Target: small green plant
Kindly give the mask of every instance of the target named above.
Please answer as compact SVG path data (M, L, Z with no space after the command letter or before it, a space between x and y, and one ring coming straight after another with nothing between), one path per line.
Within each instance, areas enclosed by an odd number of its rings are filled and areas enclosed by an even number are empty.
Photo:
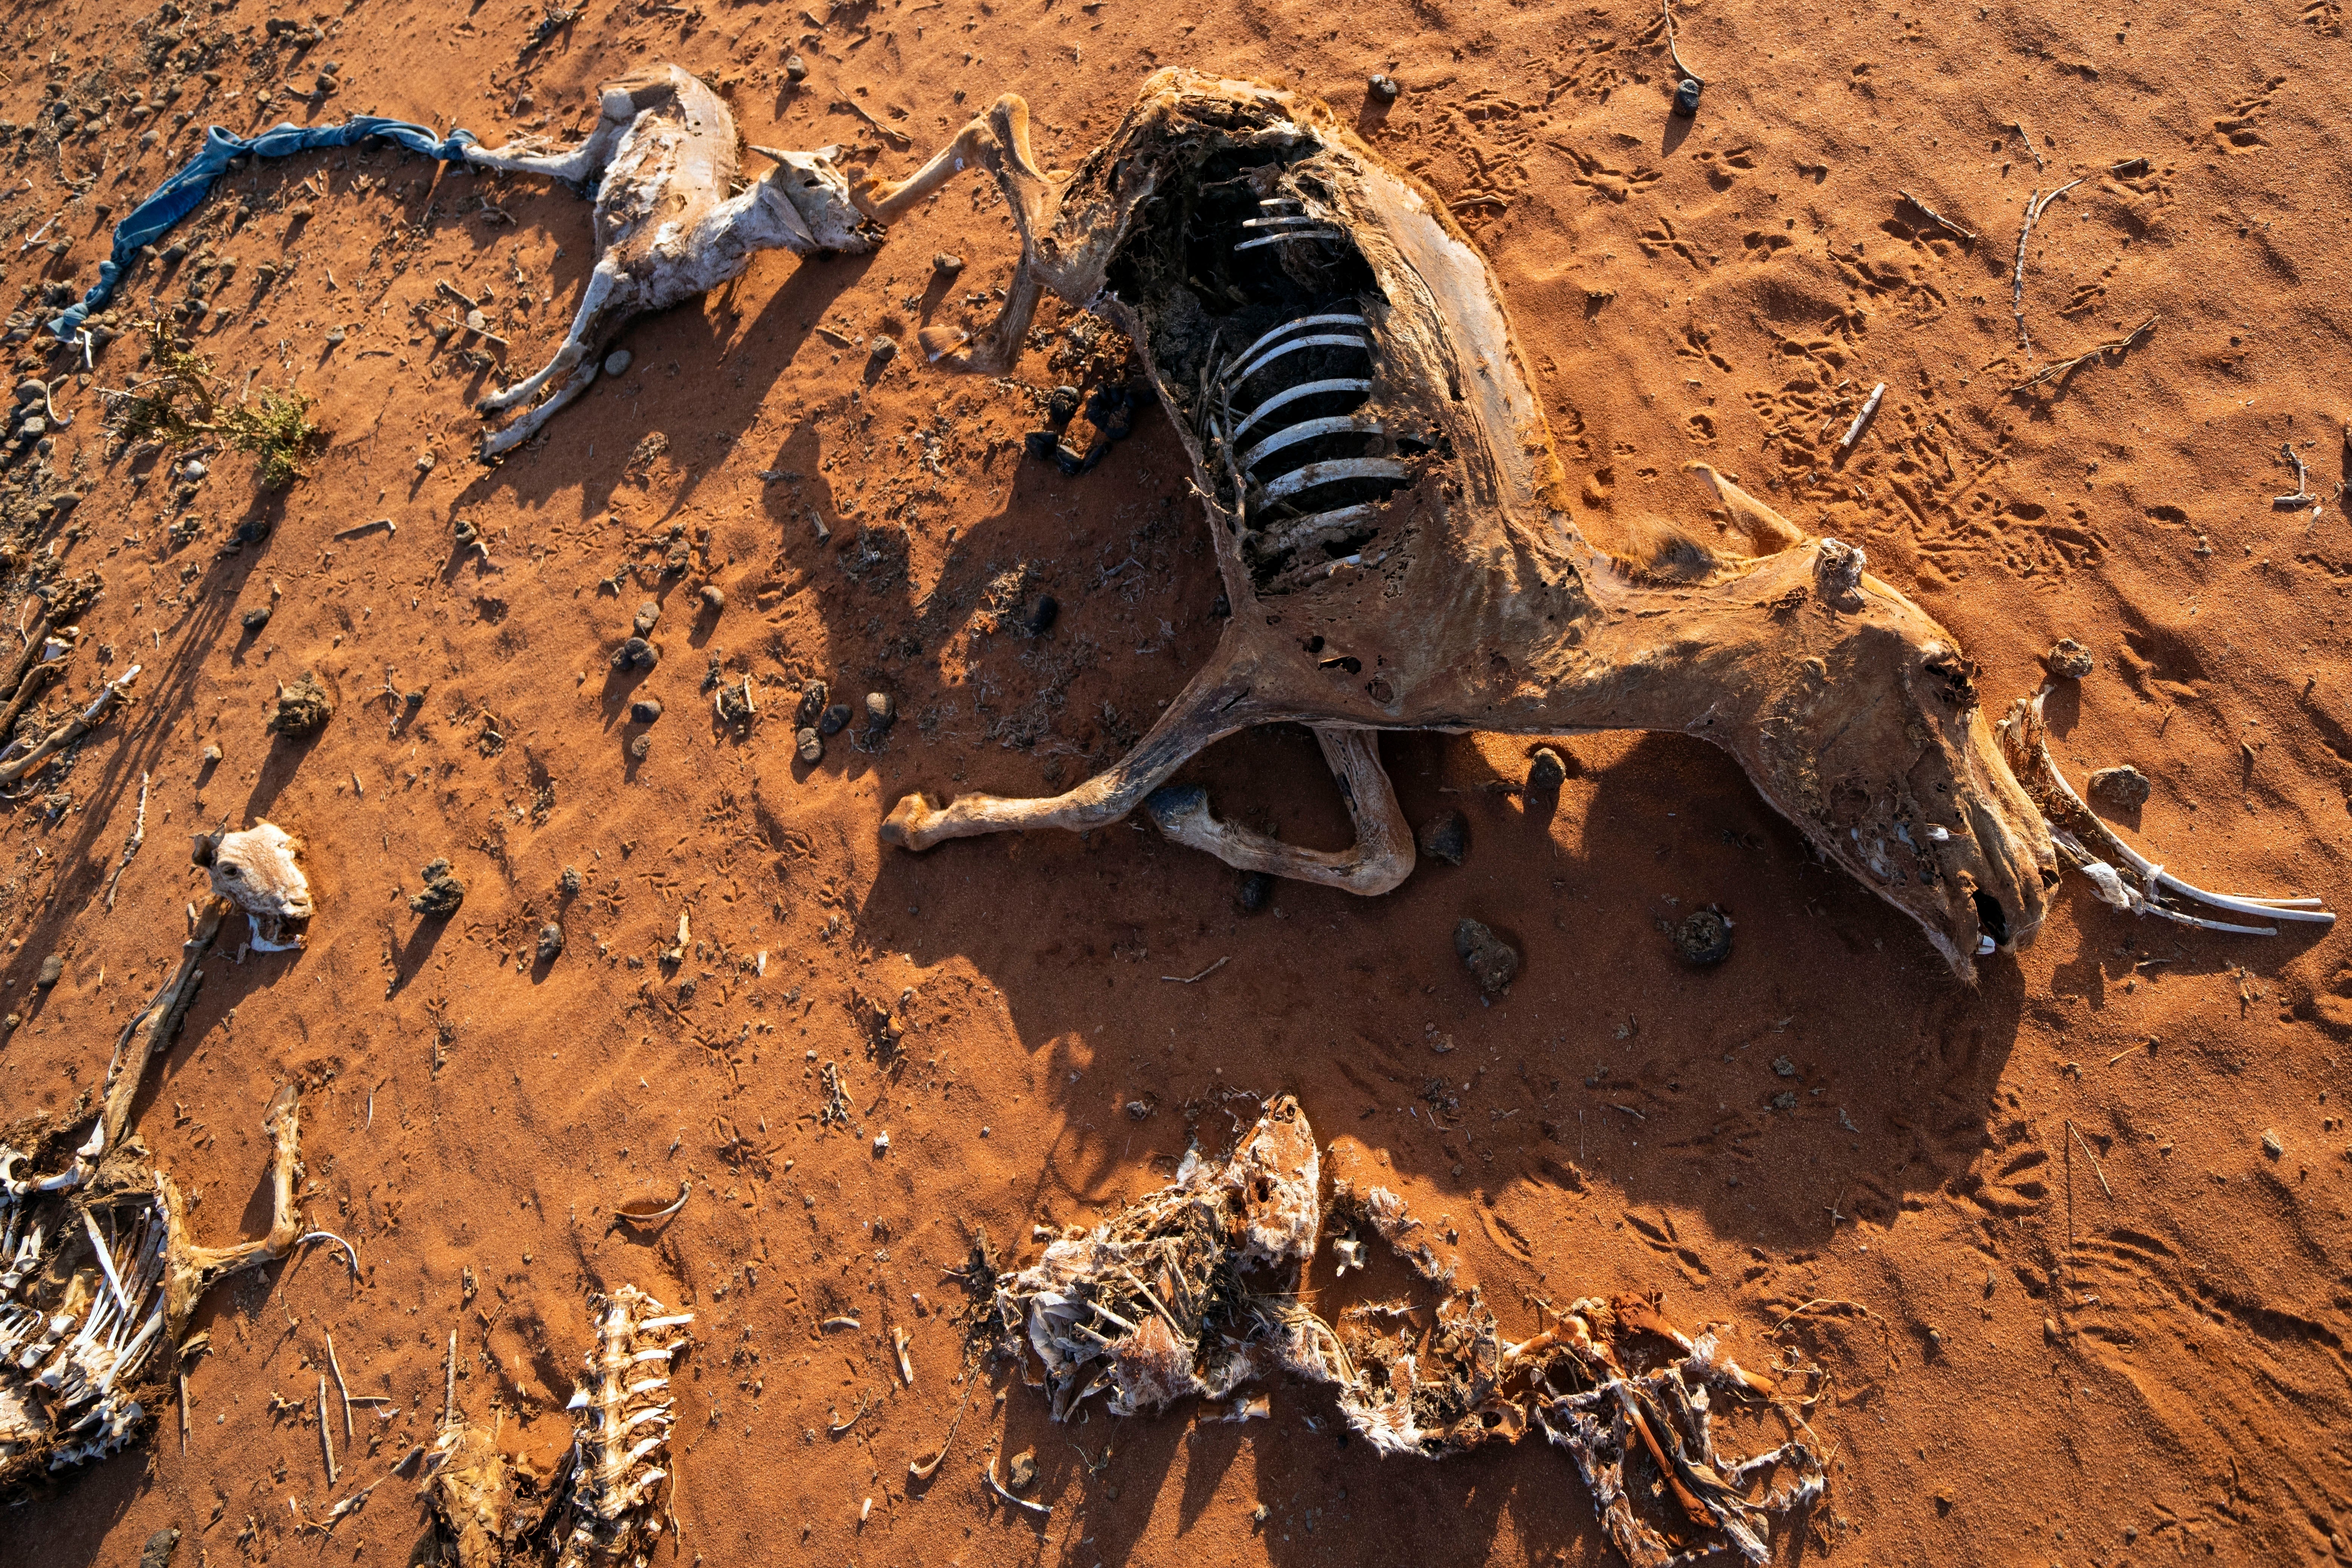
M302 392L263 389L249 399L223 406L212 363L182 340L168 321L152 320L137 325L147 348L147 374L128 390L110 395L109 427L128 445L153 439L170 449L182 449L216 440L260 459L260 481L268 489L283 489L310 471L306 454L320 440L320 428L308 417L313 400Z

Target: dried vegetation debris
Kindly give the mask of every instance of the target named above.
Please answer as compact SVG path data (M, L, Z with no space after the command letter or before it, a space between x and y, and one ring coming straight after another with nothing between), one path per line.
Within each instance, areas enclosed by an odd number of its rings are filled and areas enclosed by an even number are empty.
M1729 1549L1754 1564L1768 1561L1770 1517L1811 1506L1826 1489L1824 1462L1781 1390L1811 1374L1802 1367L1776 1381L1741 1369L1713 1333L1690 1336L1667 1321L1654 1295L1579 1300L1561 1311L1542 1303L1539 1332L1510 1342L1476 1290L1454 1289L1455 1268L1392 1191L1333 1180L1330 1206L1345 1219L1341 1254L1362 1266L1359 1226L1384 1238L1423 1281L1444 1292L1433 1308L1402 1300L1355 1303L1327 1322L1302 1295L1323 1221L1320 1160L1310 1126L1294 1098L1280 1096L1222 1163L1189 1152L1174 1180L1089 1229L1066 1229L1034 1265L995 1281L996 1327L1042 1362L1053 1417L1067 1421L1097 1392L1115 1415L1150 1412L1189 1394L1232 1402L1231 1419L1264 1413L1243 1386L1276 1371L1334 1387L1349 1426L1383 1454L1440 1458L1538 1432L1574 1458L1612 1541L1637 1568L1664 1568ZM1742 1459L1716 1448L1716 1405L1735 1400L1778 1415L1797 1435Z

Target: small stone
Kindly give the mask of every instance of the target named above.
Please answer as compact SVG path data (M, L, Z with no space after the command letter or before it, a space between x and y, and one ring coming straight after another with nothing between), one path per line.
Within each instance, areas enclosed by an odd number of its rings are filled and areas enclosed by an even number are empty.
M2266 1130L2262 1136L2261 1144L2265 1155L2274 1161L2282 1158L2284 1151L2283 1141L2274 1130Z
M567 865L562 868L559 880L559 889L565 898L577 897L583 886L582 875L576 868Z
M1454 945L1483 992L1491 995L1507 992L1520 964L1520 954L1483 922L1465 917L1458 922L1454 934Z
M240 624L247 634L257 634L266 627L272 616L272 607L266 605L247 610L240 617Z
M2149 780L2133 765L2124 764L2094 772L2088 781L2088 790L2092 796L2121 808L2132 808L2145 804L2149 798L2152 787Z
M1772 1096L1770 1101L1771 1108L1780 1110L1792 1110L1797 1107L1798 1098L1793 1090L1783 1090Z
M466 893L465 884L453 874L451 863L445 858L437 858L422 868L425 889L407 901L411 910L430 919L446 919L456 912L462 903Z
M1468 850L1468 827L1466 819L1461 812L1453 810L1425 823L1418 834L1418 846L1423 854L1453 866L1462 865Z
M47 384L38 378L28 378L18 384L15 392L16 400L21 404L28 404L43 400L47 394Z
M1531 752L1525 789L1528 797L1539 800L1555 799L1568 774L1566 761L1559 752L1550 747L1541 747Z
M1051 594L1043 594L1029 606L1020 618L1020 625L1029 637L1041 637L1049 631L1057 621L1060 607L1057 600Z
M332 715L332 701L310 672L306 672L293 685L279 685L270 715L264 725L267 731L294 739L305 739L321 731Z
M1691 964L1705 966L1719 963L1729 953L1731 943L1731 922L1719 912L1710 908L1692 912L1675 926L1672 938L1676 952Z
M657 647L642 636L631 636L615 652L611 661L613 668L619 670L651 669L658 662L659 652Z
M47 421L38 416L24 419L19 428L18 434L21 440L29 442L41 437L47 430Z
M1371 95L1384 101L1393 101L1400 96L1402 89L1400 84L1386 74L1374 74L1368 79L1368 89Z
M951 277L961 272L965 265L963 258L950 253L942 252L935 254L932 264L936 272Z
M890 1146L890 1139L887 1131L877 1133L873 1141L873 1153L877 1157L887 1153Z
M865 705L868 731L877 734L887 732L897 718L895 700L888 693L874 692L866 696Z
M713 584L706 586L700 591L699 599L705 610L715 616L722 612L725 605L725 595L722 590Z
M829 695L828 687L824 680L812 679L804 684L795 715L795 724L803 728L814 725L825 710Z
M846 704L834 704L824 710L816 727L822 736L829 738L847 727L853 717L853 710Z
M2054 676L2075 680L2085 679L2093 673L2095 667L2095 659L2088 650L2071 638L2061 638L2052 648L2044 660L2049 670Z
M44 990L58 985L62 977L64 970L64 961L61 955L52 953L44 960L38 973L37 985Z
M625 373L633 362L632 353L625 349L616 349L604 357L602 365L603 374L609 376L618 377Z
M478 309L469 309L464 319L467 329L473 333L480 334L488 331L488 322L485 314Z
M887 335L877 335L868 343L869 356L877 363L887 363L897 355L898 347L894 339Z
M2056 1343L2063 1336L2062 1330L2053 1317L2045 1316L2042 1322L2042 1330L2046 1342Z
M813 766L823 761L824 743L816 729L811 726L803 726L797 731L796 741L797 756L802 763Z
M663 710L663 705L656 697L645 697L633 701L630 710L630 718L633 722L643 724L651 724L658 720Z
M1240 878L1236 896L1239 906L1244 913L1256 913L1263 910L1270 900L1276 879L1269 874L1260 871L1249 871Z
M1009 1489L1015 1491L1024 1491L1034 1485L1037 1478L1038 1468L1033 1449L1024 1449L1011 1458L1006 1466Z
M1703 91L1703 84L1695 79L1685 78L1678 85L1673 101L1673 112L1683 119L1695 117Z
M217 764L223 758L222 749L215 743L208 743L203 750L201 756L203 763L208 766Z
M1775 1058L1770 1064L1771 1068L1776 1075L1785 1078L1794 1078L1797 1074L1798 1070L1792 1060L1784 1054Z
M551 962L563 952L565 942L563 930L559 923L551 922L541 925L537 937L537 952L541 962Z
M208 471L207 468L201 460L191 458L180 468L180 477L184 480L191 483L199 481L205 478Z
M331 346L341 344L347 338L348 334L342 327L339 326L330 330L325 335L325 342Z
M796 83L805 79L809 73L809 67L801 56L796 53L787 56L783 68L788 79Z
M626 748L627 753L633 761L642 762L649 755L650 746L650 737L648 733L641 732L628 742Z
M1065 426L1076 416L1081 401L1081 395L1076 386L1065 384L1055 387L1049 395L1045 416L1048 423L1056 427Z
M647 637L659 620L662 608L657 602L650 599L642 603L632 620L634 635L640 638Z

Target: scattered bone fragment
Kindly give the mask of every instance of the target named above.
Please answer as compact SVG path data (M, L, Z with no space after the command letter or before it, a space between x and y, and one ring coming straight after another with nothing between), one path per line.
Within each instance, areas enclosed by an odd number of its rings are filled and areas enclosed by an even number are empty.
M1279 1371L1334 1386L1348 1426L1386 1457L1442 1458L1538 1433L1578 1465L1612 1542L1635 1568L1664 1568L1727 1548L1753 1566L1770 1561L1770 1521L1817 1501L1827 1487L1823 1459L1796 1436L1742 1460L1718 1451L1724 1426L1751 1412L1802 1432L1802 1417L1776 1400L1783 1384L1742 1370L1715 1333L1690 1336L1669 1321L1654 1296L1578 1300L1562 1311L1538 1301L1538 1333L1511 1342L1475 1289L1455 1289L1455 1268L1392 1191L1334 1179L1331 1207L1384 1237L1425 1282L1445 1292L1433 1309L1402 1300L1360 1303L1326 1323L1298 1296L1321 1223L1318 1144L1295 1100L1280 1097L1223 1163L1189 1152L1174 1181L1085 1231L1056 1235L1036 1264L997 1281L998 1319L1043 1365L1052 1417L1066 1422L1098 1391L1110 1415L1141 1414L1192 1393L1212 1402L1202 1419L1237 1421L1270 1416L1270 1401L1244 1385ZM1034 1454L1014 1455L1005 1482L986 1472L990 1490L1008 1504L1034 1480ZM1655 1469L1657 1486L1628 1480L1629 1458ZM1664 1349L1633 1361L1626 1354L1643 1339Z

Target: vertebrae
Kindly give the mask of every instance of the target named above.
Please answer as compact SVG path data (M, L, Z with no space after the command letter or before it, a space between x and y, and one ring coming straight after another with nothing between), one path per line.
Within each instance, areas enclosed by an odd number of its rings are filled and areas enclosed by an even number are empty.
M691 1313L668 1314L661 1303L630 1285L591 1301L597 1322L597 1342L586 1358L588 1376L568 1407L578 1413L572 1500L575 1516L558 1568L615 1564L644 1568L661 1524L656 1505L661 1483L667 1476L666 1449L674 1415L667 1384L673 1357L688 1340L678 1331L694 1320Z

